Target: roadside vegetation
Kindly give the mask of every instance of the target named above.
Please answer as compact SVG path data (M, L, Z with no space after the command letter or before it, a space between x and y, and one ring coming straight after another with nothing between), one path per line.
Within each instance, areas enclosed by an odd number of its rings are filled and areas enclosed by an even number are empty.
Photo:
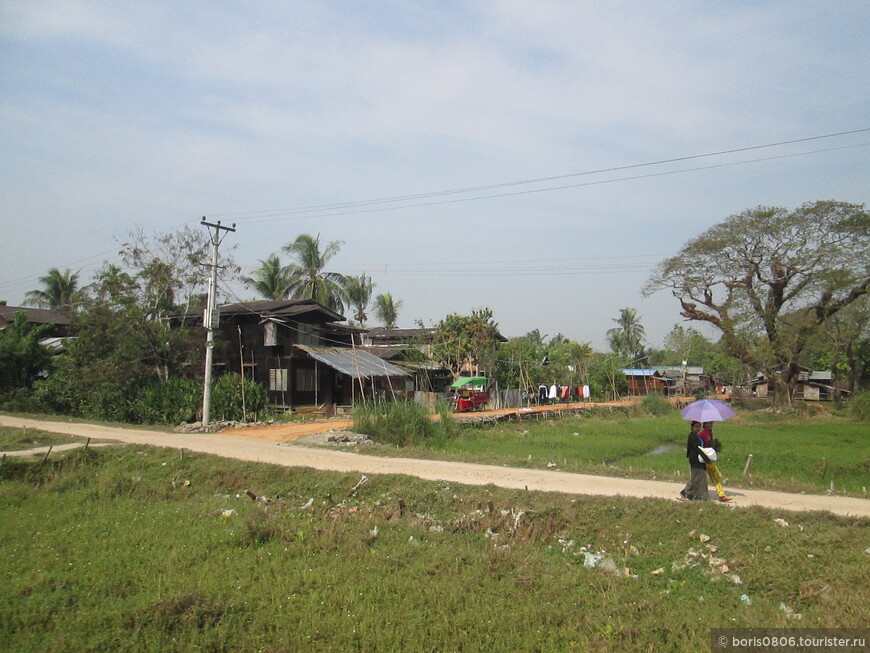
M369 401L359 402L353 409L354 431L371 436L377 443L405 447L445 441L460 433L460 426L452 419L452 410L448 402L438 402L435 408L438 419L433 420L428 408L413 401L400 400L376 403Z
M430 436L421 431L398 442L394 436L384 437L364 421L355 422L353 429L370 435L376 442L390 446L365 448L366 453L386 456L428 458L532 468L554 468L568 472L681 482L686 481L688 470L685 455L687 424L672 407L662 417L644 416L644 401L635 409L594 409L572 416L462 427L458 437ZM794 492L833 492L855 496L866 496L870 463L870 435L866 423L846 415L823 414L818 416L786 415L762 411L741 411L737 417L715 426L715 434L724 443L718 462L728 488L760 488ZM750 454L752 458L748 475L744 474ZM658 402L653 402L658 413Z
M5 460L0 468L0 520L16 528L1 528L0 649L20 651L73 650L161 651L507 650L705 650L712 627L864 627L870 618L870 607L854 598L854 588L868 585L866 520L665 501L559 495L430 482L404 477L330 473L242 462L154 448L129 446L84 450L32 461Z

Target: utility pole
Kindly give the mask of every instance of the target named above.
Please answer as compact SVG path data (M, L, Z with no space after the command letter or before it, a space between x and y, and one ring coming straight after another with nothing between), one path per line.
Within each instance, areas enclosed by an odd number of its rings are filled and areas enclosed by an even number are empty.
M209 228L209 235L212 245L212 258L207 301L207 305L204 314L204 326L207 330L207 336L202 415L202 425L207 426L210 422L211 393L214 339L214 331L219 325L219 312L216 302L216 295L218 260L218 248L226 234L220 232L235 232L235 223L230 227L222 226L220 221L213 223L206 222L206 216L202 216L201 225Z

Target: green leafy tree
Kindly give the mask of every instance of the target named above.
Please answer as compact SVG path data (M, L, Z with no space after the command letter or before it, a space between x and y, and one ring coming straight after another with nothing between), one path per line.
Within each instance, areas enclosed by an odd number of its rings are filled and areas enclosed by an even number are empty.
M662 364L667 365L678 365L685 361L689 364L698 364L702 356L712 348L712 344L705 336L695 329L676 324L664 339L664 351L670 354Z
M870 375L870 295L865 295L841 311L826 322L823 329L809 342L803 362L814 369L827 369L834 373L835 378L845 382L846 386L854 393L859 392L865 379Z
M743 363L736 357L730 354L726 346L721 341L712 344L709 350L704 353L700 359L700 365L704 368L705 374L709 375L719 383L730 385L744 384L756 375L757 369Z
M773 384L777 405L790 405L798 374L801 355L814 335L832 318L867 293L870 282L870 216L861 205L832 201L809 202L792 211L777 207L759 207L728 218L687 243L677 255L662 261L643 289L646 295L668 288L679 301L685 318L709 323L721 331L726 348L743 363L761 369Z
M561 371L559 378L572 385L583 384L588 382L589 367L594 358L594 352L590 343L580 343L566 338L558 342L551 342L547 352L551 364Z
M37 374L45 370L49 363L51 355L47 349L39 344L39 340L51 329L51 325L34 325L29 323L24 311L16 311L11 324L0 332L0 392L5 392L19 388L30 388Z
M497 348L497 378L502 388L520 388L532 392L541 384L550 384L557 380L560 384L584 384L588 382L589 366L596 357L589 343L579 343L557 333L547 344L537 329L523 336L511 339Z
M202 299L208 287L212 246L208 231L185 227L177 231L150 236L141 230L131 232L120 253L130 281L125 290L122 305L126 312L125 319L138 323L136 338L144 338L143 364L157 375L164 382L183 365L199 359L197 352L202 346L200 342L196 342L196 350L192 349L192 329L184 318L202 309ZM222 247L220 255L220 279L226 282L237 277L239 270L233 258L233 247ZM105 279L97 278L98 288L91 293L96 299L112 293L111 287L121 277L109 266L105 271ZM107 282L111 282L109 289L104 289ZM116 304L106 308L121 308ZM169 320L170 316L181 319Z
M245 276L241 277L242 282L249 288L253 289L260 296L268 300L280 300L285 299L289 296L293 286L293 276L290 269L282 265L278 254L272 254L265 260L260 260L261 266L253 271L250 277Z
M628 388L626 376L622 371L625 366L625 359L615 352L596 356L590 364L589 375L589 383L592 396L609 400L615 400L627 392Z
M375 314L379 321L388 329L396 328L398 317L398 312L404 303L400 300L394 300L390 293L381 294L376 297Z
M620 312L620 317L613 320L618 326L607 331L607 338L612 350L616 353L627 357L632 360L641 358L643 354L645 335L645 330L635 309L623 308Z
M26 299L36 306L46 308L69 311L73 310L77 302L79 273L68 269L62 272L55 268L51 268L46 275L38 280L44 285L42 289L33 290L26 293Z
M542 347L545 345L545 341L546 335L542 335L538 329L534 329L523 336L522 337L526 339L530 342L537 347Z
M144 270L139 270L135 278L114 265L107 265L96 274L87 294L82 298L82 312L103 310L108 315L118 315L121 320L129 324L135 324L135 339L143 342L142 364L161 381L166 381L174 374L183 369L190 369L191 364L200 360L202 355L202 343L196 328L186 324L182 320L172 321L163 317L172 314L185 314L189 310L187 305L173 307L167 300L172 293L173 283L163 284L163 276L169 273L170 264L152 259ZM166 292L158 290L158 286L169 288Z
M473 363L487 371L493 370L496 354L500 339L497 323L493 321L493 313L489 308L474 310L470 316L463 316L453 313L440 321L434 332L432 347L433 357L453 372L453 377L457 379L464 364Z
M312 299L339 313L343 313L346 299L345 291L346 281L345 277L338 273L324 271L327 264L340 250L342 241L331 241L322 252L320 246L320 236L314 237L308 234L300 234L295 241L284 246L282 250L293 257L297 262L290 265L291 281L290 294L295 299Z
M83 417L124 421L130 418L130 402L142 380L156 377L146 366L147 338L142 328L142 320L136 307L117 310L102 302L78 312L73 325L77 334L76 338L68 342L65 353L55 356L53 371L45 381L37 384L37 393L43 403L59 412Z
M369 305L375 284L372 281L364 272L360 276L356 277L351 276L346 278L345 293L350 306L354 309L353 319L364 326L368 318L367 310Z
M539 382L539 371L543 354L543 347L527 335L510 339L498 348L496 356L496 378L500 387L505 389L516 388L528 391Z
M118 308L135 304L137 287L136 280L129 274L114 264L106 264L95 276L95 281L89 288L94 300L102 302L114 308Z

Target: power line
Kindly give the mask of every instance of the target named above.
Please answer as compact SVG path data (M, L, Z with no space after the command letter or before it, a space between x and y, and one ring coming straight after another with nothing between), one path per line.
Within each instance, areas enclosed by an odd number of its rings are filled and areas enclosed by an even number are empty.
M492 199L536 193L550 192L572 188L608 184L776 160L868 146L870 142L710 165L584 182L482 195L408 204L389 205L421 199L444 197L560 180L661 165L684 161L695 160L814 141L862 133L870 131L869 127L864 128L705 153L559 175L454 189L341 203L328 204L276 210L269 210L235 213L210 213L216 217L239 216L238 221L257 222L274 222L312 215L319 217L337 217L382 211L391 211L428 206ZM110 259L104 259L104 263L118 260L118 250L104 251L72 262L63 266L84 269L95 266L100 258L109 254L116 254ZM24 288L37 282L41 275L35 274L0 282L0 289L7 291ZM157 233L159 235L169 233L177 229L179 225ZM193 224L195 220L187 220L179 226Z
M313 205L291 208L220 214L213 214L220 217L228 217L237 216L239 220L255 220L259 217L329 212L345 209L439 197L477 192L556 181L564 179L608 173L721 156L732 154L813 141L866 132L870 131L869 127L864 128L776 142L658 160L571 173L484 185L406 195L337 203ZM812 154L846 148L831 148L794 154L793 156ZM769 160L768 158L743 161L733 165ZM643 177L627 177L605 182L620 181ZM554 187L553 190L564 188L577 187L574 185ZM707 167L685 169L679 172L686 172ZM500 197L504 195L496 195L484 197Z
M379 206L375 208L354 208L353 210L317 213L315 217L338 217L368 213L391 211L413 208L461 203L548 192L567 189L593 186L693 172L796 157L868 146L870 142L858 144L747 160L638 175L601 180L492 194L478 196L390 206ZM247 219L249 223L276 222L305 217L310 215L298 215L296 211L272 213L257 219ZM237 218L241 221L246 218Z

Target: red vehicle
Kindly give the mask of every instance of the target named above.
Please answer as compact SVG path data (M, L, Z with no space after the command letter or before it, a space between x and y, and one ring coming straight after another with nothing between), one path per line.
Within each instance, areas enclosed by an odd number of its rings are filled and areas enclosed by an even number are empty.
M489 400L489 395L487 390L488 380L484 377L462 377L453 383L451 387L454 391L453 402L454 409L459 412L466 412L476 410L480 407L485 406Z

